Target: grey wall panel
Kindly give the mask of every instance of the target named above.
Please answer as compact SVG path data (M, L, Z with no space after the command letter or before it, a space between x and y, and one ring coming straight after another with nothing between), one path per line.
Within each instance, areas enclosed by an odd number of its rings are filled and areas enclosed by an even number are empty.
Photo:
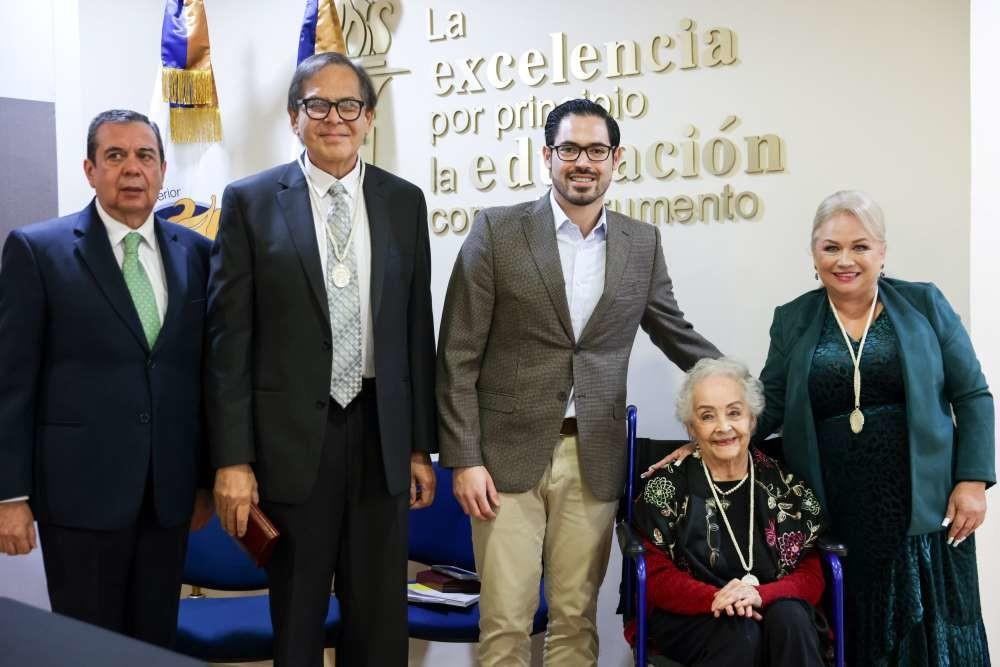
M55 103L0 97L0 245L11 229L56 216L58 211L55 118Z

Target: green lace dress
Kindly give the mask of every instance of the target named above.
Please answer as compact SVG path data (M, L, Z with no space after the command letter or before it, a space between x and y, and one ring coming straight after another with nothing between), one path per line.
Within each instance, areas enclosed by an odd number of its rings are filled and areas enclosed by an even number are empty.
M829 309L809 375L809 390L821 460L831 534L845 541L850 551L845 563L846 590L847 660L849 667L898 666L970 667L990 664L980 605L974 536L955 548L946 544L947 531L907 537L912 492L910 478L904 382L895 329L884 311L871 325L861 363L861 407L866 419L862 433L852 434L847 418L853 409L853 364L836 321Z

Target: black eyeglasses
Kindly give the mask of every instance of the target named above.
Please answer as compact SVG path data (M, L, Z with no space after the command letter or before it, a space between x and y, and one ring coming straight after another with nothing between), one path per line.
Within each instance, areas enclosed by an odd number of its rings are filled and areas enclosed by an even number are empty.
M593 144L586 147L582 147L571 143L567 143L548 147L554 151L561 161L574 162L578 160L581 153L586 152L588 158L592 161L598 162L607 160L612 151L612 147L601 144Z
M334 101L318 97L312 97L299 100L299 104L304 108L308 117L315 120L323 120L327 118L331 110L335 107L339 117L345 121L352 121L359 118L365 105L362 100L351 98L345 98Z

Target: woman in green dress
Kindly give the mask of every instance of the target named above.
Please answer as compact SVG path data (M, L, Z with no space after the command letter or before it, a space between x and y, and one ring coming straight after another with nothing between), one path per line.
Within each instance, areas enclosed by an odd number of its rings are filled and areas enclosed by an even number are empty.
M864 193L843 190L822 201L814 219L811 245L816 277L821 286L776 309L770 333L770 350L761 374L767 404L758 426L758 436L782 430L786 464L815 490L831 521L831 533L846 542L846 608L848 664L853 666L986 665L990 663L980 605L973 533L985 518L985 489L994 483L994 403L968 335L956 313L936 286L883 277L886 250L883 215L878 205Z
M837 192L821 202L813 222L812 255L820 287L775 310L769 355L761 375L766 391L766 407L758 432L767 434L783 426L786 462L816 489L833 522L831 532L847 542L846 589L849 665L987 665L989 658L980 606L973 532L985 517L985 488L994 482L994 403L967 333L956 313L935 285L883 278L886 249L883 216L879 206L863 192Z

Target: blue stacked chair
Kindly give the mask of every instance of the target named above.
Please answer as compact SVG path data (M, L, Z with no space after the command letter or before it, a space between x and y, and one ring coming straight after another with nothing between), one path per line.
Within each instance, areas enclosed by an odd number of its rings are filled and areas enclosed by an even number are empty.
M254 591L268 588L265 571L256 567L254 563L222 528L216 516L203 529L190 535L184 570L184 582L194 587L192 596L180 601L176 651L210 662L246 662L273 659L273 632L269 612L268 596L263 594L234 597L209 597L202 594L201 588L226 591ZM335 597L331 596L325 624L327 647L335 646L340 617L339 605Z
M453 565L468 570L475 570L475 565L472 545L470 519L464 513L452 493L452 471L435 462L434 467L437 478L437 491L431 507L411 512L409 534L409 559L427 565ZM429 641L463 643L479 642L479 604L466 608L460 608L434 604L410 603L408 612L410 637ZM547 606L541 589L539 607L534 619L532 634L543 632L547 623Z

